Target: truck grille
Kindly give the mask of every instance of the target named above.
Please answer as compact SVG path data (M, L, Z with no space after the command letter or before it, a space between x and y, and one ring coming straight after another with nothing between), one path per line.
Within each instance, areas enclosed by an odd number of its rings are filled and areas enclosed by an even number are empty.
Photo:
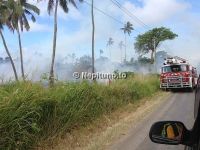
M166 80L170 83L181 83L182 78L169 78Z
M163 79L162 80L160 86L162 88L178 88L189 87L193 86L191 84L190 77L184 77L186 78L182 77L167 77ZM188 79L187 80L187 81L184 80Z

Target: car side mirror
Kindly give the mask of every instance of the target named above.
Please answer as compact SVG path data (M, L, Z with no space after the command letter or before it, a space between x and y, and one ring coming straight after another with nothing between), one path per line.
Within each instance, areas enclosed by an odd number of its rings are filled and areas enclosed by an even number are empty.
M184 136L188 130L187 130L185 126L182 122L174 121L161 121L163 122L158 122L153 124L150 130L149 136L150 136L151 141L157 143L162 144L175 145L182 144L184 143L183 138L184 140Z

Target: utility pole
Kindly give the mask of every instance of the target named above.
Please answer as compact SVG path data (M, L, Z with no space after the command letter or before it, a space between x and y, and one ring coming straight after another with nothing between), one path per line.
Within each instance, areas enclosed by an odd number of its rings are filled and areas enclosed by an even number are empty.
M127 47L127 42L126 33L125 34L125 64L126 62L126 56L127 58L126 53L127 48L126 45Z
M156 40L155 36L153 40L154 52L154 68L156 74L157 72L156 59Z
M92 73L95 73L94 60L94 44L95 40L94 36L95 30L94 15L94 0L92 0L91 14L92 18Z

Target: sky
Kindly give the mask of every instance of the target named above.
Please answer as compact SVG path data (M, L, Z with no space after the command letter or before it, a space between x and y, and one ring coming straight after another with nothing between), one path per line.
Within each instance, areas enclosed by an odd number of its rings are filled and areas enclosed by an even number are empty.
M193 64L197 66L200 62L200 55L199 51L200 43L200 2L193 0L117 0L136 17L130 17L121 10L109 0L103 0L99 1L95 0L94 6L118 20L117 21L108 17L96 10L95 11L95 24L96 28L95 33L95 57L99 58L101 48L104 52L103 56L109 57L108 47L106 45L110 36L114 39L114 44L111 48L111 57L112 61L119 62L121 61L119 46L119 42L124 40L124 35L120 28L122 28L127 21L130 21L135 29L129 37L127 37L127 58L129 59L133 57L135 58L139 55L135 52L134 47L135 37L139 34L141 34L155 27L159 27L163 26L172 29L170 30L179 35L175 40L163 42L157 50L163 50L167 52L171 55L179 56L189 60ZM78 57L85 55L91 55L91 37L92 33L91 18L91 7L85 3L81 3L77 0L77 9L69 4L69 13L65 14L60 7L58 13L58 29L57 42L56 61L73 53ZM29 2L39 7L41 11L40 16L36 16L37 21L34 23L30 22L31 29L27 32L22 32L22 41L25 63L29 63L32 60L39 64L44 63L40 61L45 59L45 63L50 63L50 59L52 54L53 28L53 13L49 16L47 12L47 0L39 3L35 0L29 0ZM5 28L4 33L7 43L12 55L16 58L19 57L19 50L17 34L11 32ZM0 57L7 57L1 40L0 41ZM90 4L91 0L87 0Z

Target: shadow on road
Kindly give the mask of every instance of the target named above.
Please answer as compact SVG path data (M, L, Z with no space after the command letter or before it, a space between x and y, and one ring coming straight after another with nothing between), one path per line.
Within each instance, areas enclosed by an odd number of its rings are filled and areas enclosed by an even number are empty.
M192 93L196 90L194 89L189 88L186 88L182 89L171 89L170 92L175 93Z

